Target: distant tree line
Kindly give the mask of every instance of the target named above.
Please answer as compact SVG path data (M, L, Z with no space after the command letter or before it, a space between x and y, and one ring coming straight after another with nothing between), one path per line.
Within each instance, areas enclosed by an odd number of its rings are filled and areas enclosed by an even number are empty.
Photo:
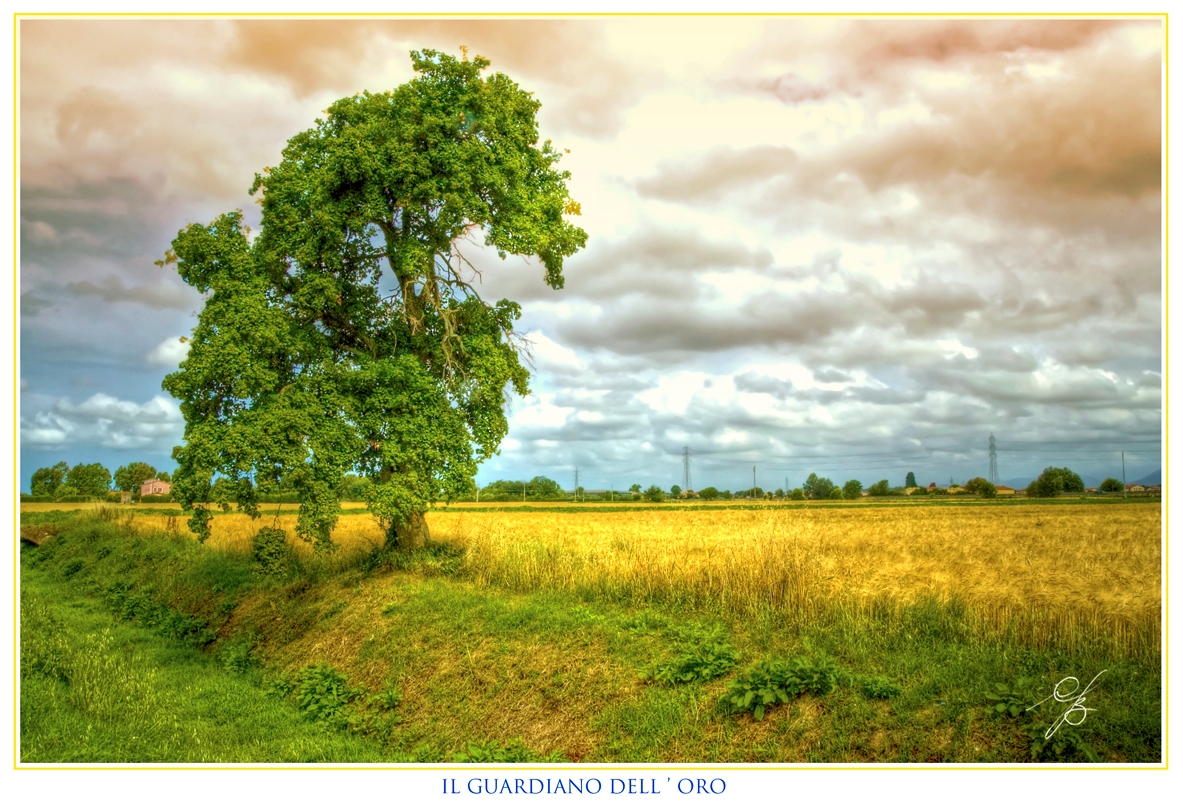
M33 499L62 501L103 499L112 489L129 492L138 500L142 483L154 479L169 481L171 476L145 462L132 462L111 472L99 463L69 465L64 461L51 466L37 469L30 480ZM587 493L580 487L574 495L577 500L624 500L658 502L692 495L705 501L745 499L766 500L855 500L865 495L862 482L853 478L840 486L828 478L811 473L800 488L768 490L757 487L734 492L709 486L695 492L685 491L676 483L667 492L655 484L643 490L640 484L634 484L625 492ZM569 500L572 496L555 481L543 475L527 481L497 480L473 491L465 500L496 502ZM1085 487L1080 475L1066 467L1048 467L1026 489L1028 497L1047 498L1066 493L1084 493ZM260 481L257 490L259 502L267 503L298 502L295 486L287 477L276 481ZM345 475L337 493L341 501L368 502L374 487L370 478L351 473ZM922 490L929 494L946 494L956 490L989 499L997 496L997 487L985 478L975 477L964 485ZM886 478L865 487L866 497L903 496L919 488L913 472L908 472L903 487L893 487ZM213 485L212 501L232 503L237 495L237 488L225 478L219 478ZM1123 492L1124 487L1120 480L1108 477L1098 488L1107 493Z
M72 467L63 461L52 466L36 469L31 477L30 490L32 497L60 501L103 499L113 489L132 493L137 499L142 484L150 479L171 480L168 472L158 471L147 463L133 462L116 470L114 475L100 463L78 464Z

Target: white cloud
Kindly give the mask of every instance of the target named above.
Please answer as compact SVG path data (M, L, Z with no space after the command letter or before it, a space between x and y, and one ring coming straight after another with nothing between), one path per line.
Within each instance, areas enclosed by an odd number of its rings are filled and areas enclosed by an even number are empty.
M177 337L173 337L164 340L147 353L146 360L149 365L176 368L187 355L190 347L188 340Z
M21 443L34 446L101 447L121 450L136 449L157 453L166 451L180 442L183 434L183 419L176 401L159 395L142 404L119 399L99 392L77 405L67 398L58 399L50 409L34 414L31 421L21 420Z

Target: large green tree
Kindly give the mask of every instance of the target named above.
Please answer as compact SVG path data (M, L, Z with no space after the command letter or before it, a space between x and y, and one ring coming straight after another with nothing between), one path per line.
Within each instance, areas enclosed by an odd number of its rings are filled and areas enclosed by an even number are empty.
M251 193L262 193L262 230L252 240L238 212L181 231L163 262L176 262L180 278L207 295L186 360L163 384L179 400L186 422L185 445L175 449L174 495L193 515L189 526L203 539L208 533L208 503L235 504L257 516L257 487L287 477L301 498L297 534L326 547L339 514L338 491L349 471L371 478L368 506L386 527L388 545L417 546L429 538L423 514L435 499L454 499L472 489L477 463L496 452L507 431L503 397L507 387L526 395L528 374L520 362L514 326L521 310L513 301L484 302L472 284L478 275L466 255L469 245L538 258L551 288L563 287L562 262L585 244L586 234L563 217L580 211L566 190L567 173L556 168L561 156L548 141L540 145L535 117L540 103L503 74L481 75L490 62L480 57L460 60L429 50L410 54L418 77L390 92L359 94L333 103L314 127L290 139L280 164L256 176Z
M101 496L106 494L110 487L112 477L110 471L97 462L90 464L78 464L71 468L67 474L67 485L71 486L81 495Z
M1120 480L1113 478L1107 478L1099 485L1099 490L1107 493L1124 491L1124 486Z
M1032 481L1027 488L1028 496L1033 497L1054 497L1063 492L1074 492L1083 493L1085 486L1080 476L1067 467L1047 467L1036 480Z
M33 495L53 495L56 491L65 481L70 468L66 462L60 462L51 467L45 467L35 470L31 478L31 486L30 490Z
M803 485L804 492L814 499L830 499L835 485L829 478L821 478L815 473L811 473Z

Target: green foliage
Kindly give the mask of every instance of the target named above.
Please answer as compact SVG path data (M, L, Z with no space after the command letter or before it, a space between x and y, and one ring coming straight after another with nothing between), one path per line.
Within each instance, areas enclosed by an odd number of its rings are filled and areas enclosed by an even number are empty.
M873 497L888 496L891 492L887 478L881 480L876 482L868 488L868 494Z
M667 684L682 684L706 681L726 674L738 661L739 655L730 643L725 629L719 625L708 628L695 624L675 631L677 642L673 656L655 666L652 673L653 680Z
M1027 492L1029 497L1054 497L1063 492L1073 492L1082 493L1084 489L1084 484L1080 476L1066 467L1061 468L1047 467L1035 481L1028 485Z
M868 676L863 679L862 686L863 691L867 698L882 699L895 697L903 693L903 687L896 680L880 675L878 676Z
M1100 485L1097 490L1108 493L1119 493L1124 491L1124 486L1120 480L1113 478L1106 478Z
M319 663L301 668L296 674L294 690L299 710L307 720L323 723L344 729L348 722L345 710L346 705L360 695L359 691L347 685L345 676L327 664Z
M863 489L861 482L856 479L851 479L846 482L842 489L842 495L845 499L852 500L861 498Z
M261 575L270 576L281 576L287 573L292 554L291 548L287 542L287 532L277 527L261 527L252 538L252 557L256 564L255 571Z
M997 496L997 490L994 484L982 477L975 477L965 483L965 492L976 494L984 498L993 498Z
M546 754L541 754L528 747L521 738L514 738L503 745L496 739L480 742L470 742L464 752L457 752L452 755L451 761L455 763L554 763L567 761L565 756L559 749Z
M831 479L818 477L816 473L811 473L805 482L803 486L804 493L812 499L830 499L835 486Z
M152 466L144 462L132 462L127 465L119 467L115 472L113 478L115 487L120 491L129 492L138 492L144 482L157 477L157 470Z
M1099 762L1100 758L1090 744L1084 740L1078 727L1068 723L1061 723L1053 732L1053 723L1048 721L1044 710L1038 707L1051 704L1038 688L1036 680L1030 677L1020 676L1012 686L1001 682L996 683L993 691L985 696L990 703L989 710L992 714L1020 721L1019 729L1030 741L1030 754L1032 758L1052 759L1058 761L1079 756L1091 762Z
M798 658L791 660L777 659L765 660L753 667L745 674L731 683L720 701L720 707L726 712L732 714L751 711L754 720L762 720L767 707L787 702L806 691L820 695L832 692L836 687L841 670L834 659L824 654L811 658Z
M658 503L663 501L665 497L663 490L659 487L655 485L651 485L644 493L644 499L649 502Z
M795 501L801 501L806 499L805 492L800 488L794 488L790 495L790 498Z
M914 472L909 471L906 476L905 484L905 488L913 488L918 486L915 477Z
M175 450L174 495L191 515L190 530L207 536L209 517L199 504L211 502L258 515L258 486L287 479L300 497L297 535L322 547L329 545L347 472L370 478L366 503L387 529L389 544L414 548L427 537L423 513L436 500L453 500L470 492L477 463L495 453L506 432L504 390L528 394L528 373L518 358L514 327L521 308L509 300L486 304L463 276L459 242L479 236L500 253L537 256L551 288L563 287L562 262L586 243L586 233L563 218L580 210L567 194L567 173L556 168L562 155L547 142L538 147L537 101L504 75L481 76L489 62L478 57L469 62L429 50L410 54L418 77L388 93L361 93L332 103L315 127L288 140L281 163L256 176L251 193L262 192L262 231L252 241L238 211L181 231L161 264L174 263L181 278L206 296L187 358L163 384L182 403L186 445ZM215 478L225 479L224 491L214 489Z
M254 651L254 646L250 640L239 638L227 642L222 645L220 652L223 668L230 673L243 674L257 667L260 663L259 658Z
M844 498L843 490L835 485L830 491L829 498L832 500L839 500Z
M539 500L567 500L567 495L556 481L544 476L538 476L527 482L503 480L494 481L481 490L481 500L493 502L504 501Z
M412 571L427 576L449 576L457 574L463 565L465 556L464 549L445 542L432 542L425 547L409 550L397 550L385 547L378 548L371 552L361 564L362 571L367 573L396 570L403 571Z
M682 490L680 486L675 484L670 487L670 497L677 498L681 494Z
M718 489L712 486L709 486L699 491L699 496L701 500L714 500L719 499L721 495Z
M31 492L33 496L54 495L56 491L65 481L70 468L66 462L60 462L51 467L46 467L35 470L31 478Z
M111 486L111 473L99 463L74 465L67 473L67 484L77 490L76 494L83 495L104 496Z
M1080 757L1089 762L1101 762L1100 757L1089 742L1085 740L1078 728L1065 724L1048 736L1048 732L1053 725L1044 720L1033 720L1020 728L1031 742L1030 755L1036 759L1047 759L1058 762Z

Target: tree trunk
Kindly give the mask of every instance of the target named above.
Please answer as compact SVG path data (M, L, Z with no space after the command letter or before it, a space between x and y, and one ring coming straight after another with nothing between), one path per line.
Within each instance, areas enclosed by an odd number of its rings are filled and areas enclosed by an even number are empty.
M428 526L422 513L412 511L405 522L396 522L387 534L387 545L404 550L410 550L426 546L430 539Z

